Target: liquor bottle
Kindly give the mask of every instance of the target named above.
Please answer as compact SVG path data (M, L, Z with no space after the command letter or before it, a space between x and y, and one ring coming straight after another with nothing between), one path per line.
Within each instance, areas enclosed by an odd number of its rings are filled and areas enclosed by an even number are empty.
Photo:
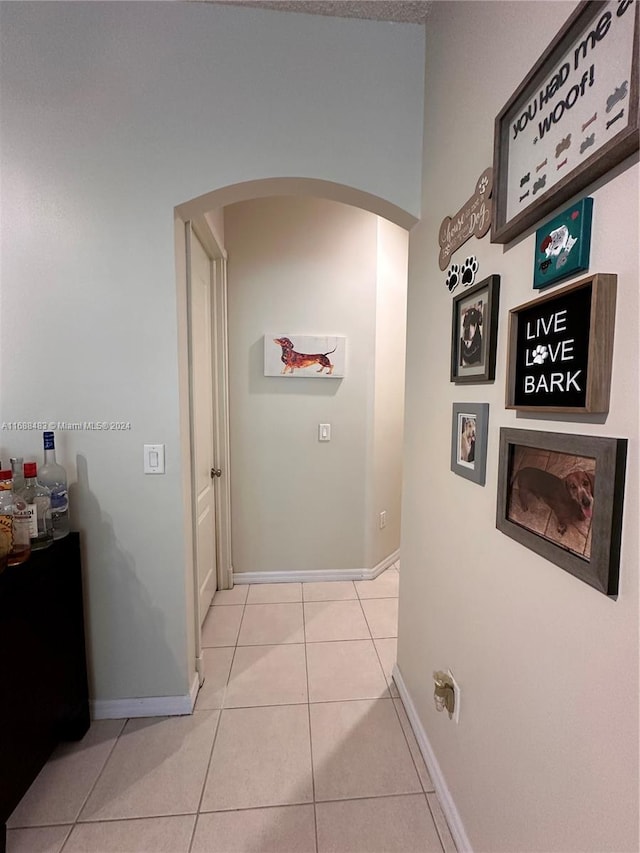
M13 490L15 494L19 493L25 485L23 470L23 457L10 457L10 463L13 476Z
M25 485L19 494L25 501L30 515L30 541L32 550L45 548L51 545L53 541L53 530L51 508L51 494L49 489L37 481L37 463L24 463L24 469Z
M45 464L38 470L38 481L49 489L51 493L51 504L54 539L59 539L67 535L69 531L68 497L66 472L63 466L56 462L54 433L46 430L43 434Z
M0 470L0 564L17 565L23 562L30 556L29 516L25 500L13 491L12 471L8 470Z

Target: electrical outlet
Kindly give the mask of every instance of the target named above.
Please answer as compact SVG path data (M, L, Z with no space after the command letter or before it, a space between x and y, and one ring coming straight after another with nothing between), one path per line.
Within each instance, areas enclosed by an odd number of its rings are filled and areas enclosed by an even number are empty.
M454 701L453 720L457 725L459 722L460 714L461 692L460 688L453 675L450 669L447 672L453 686L454 692Z
M379 515L379 529L382 529L386 527L386 511L382 511Z

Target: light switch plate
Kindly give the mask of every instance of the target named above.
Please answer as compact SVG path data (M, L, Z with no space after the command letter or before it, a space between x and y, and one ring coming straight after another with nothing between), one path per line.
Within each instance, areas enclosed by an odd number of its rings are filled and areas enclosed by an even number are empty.
M318 424L318 441L331 441L331 424Z
M165 444L144 444L144 474L165 474Z

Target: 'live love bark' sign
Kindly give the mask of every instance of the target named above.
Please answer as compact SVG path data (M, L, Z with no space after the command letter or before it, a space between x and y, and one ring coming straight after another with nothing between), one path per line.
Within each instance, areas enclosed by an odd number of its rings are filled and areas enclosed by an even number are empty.
M596 275L511 311L509 372L507 394L507 407L531 411L602 412L608 410L615 303L616 277L612 275Z

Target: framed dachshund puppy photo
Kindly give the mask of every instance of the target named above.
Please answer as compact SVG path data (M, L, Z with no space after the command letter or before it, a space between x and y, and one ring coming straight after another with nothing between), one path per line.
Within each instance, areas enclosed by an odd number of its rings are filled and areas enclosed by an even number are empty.
M623 439L501 428L500 435L498 496L496 526L501 531L606 595L617 596L627 440Z
M496 350L500 281L499 275L492 275L453 298L451 362L450 380L456 384L486 382L495 380Z
M453 403L452 418L451 461L451 470L455 473L480 485L485 485L489 403Z

